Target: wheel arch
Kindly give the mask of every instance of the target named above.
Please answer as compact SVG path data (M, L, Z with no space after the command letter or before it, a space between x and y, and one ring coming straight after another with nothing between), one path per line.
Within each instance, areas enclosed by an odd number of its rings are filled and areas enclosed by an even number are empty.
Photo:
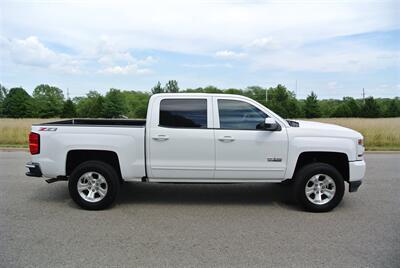
M312 151L304 152L300 153L297 159L295 168L293 174L292 178L294 178L297 172L303 167L309 164L319 162L329 164L336 168L343 177L344 181L349 181L349 160L347 154L339 152Z
M120 180L122 180L122 176L121 171L119 158L117 153L113 151L105 150L95 150L79 149L76 149L68 151L66 159L65 168L65 172L66 176L70 176L73 170L79 165L84 162L89 161L100 161L108 164L115 169L118 175Z

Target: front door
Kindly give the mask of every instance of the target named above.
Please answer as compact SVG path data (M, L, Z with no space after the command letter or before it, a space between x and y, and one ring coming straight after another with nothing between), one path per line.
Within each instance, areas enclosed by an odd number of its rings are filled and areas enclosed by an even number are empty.
M268 115L267 113L258 108L252 102L240 99L221 97L214 97L214 110L217 111L215 118L216 162L215 179L260 180L281 180L284 176L287 159L288 140L286 130L283 125L279 131L268 131L260 129L259 124L263 122Z

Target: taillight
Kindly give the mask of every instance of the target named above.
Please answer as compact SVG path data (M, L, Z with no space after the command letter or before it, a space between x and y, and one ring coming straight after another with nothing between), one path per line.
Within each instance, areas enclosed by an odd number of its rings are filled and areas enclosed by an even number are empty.
M29 146L30 152L32 155L41 153L40 152L40 135L36 133L32 132L29 135Z

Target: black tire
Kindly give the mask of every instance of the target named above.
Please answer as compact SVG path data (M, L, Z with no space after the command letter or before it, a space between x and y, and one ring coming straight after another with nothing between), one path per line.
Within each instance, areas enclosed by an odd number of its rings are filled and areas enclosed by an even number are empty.
M115 200L119 192L120 187L120 183L119 178L114 168L108 164L100 161L88 161L81 164L74 169L70 176L68 185L71 198L81 207L88 210L99 210L104 209L110 206ZM79 179L84 174L88 172L95 172L103 176L107 184L107 192L101 200L97 202L89 202L82 198L77 189Z
M313 212L327 212L335 208L341 201L343 197L345 188L344 183L343 177L337 169L331 165L324 163L313 163L303 167L297 172L295 176L294 187L295 196L296 200L305 210ZM305 193L306 185L310 178L318 174L323 174L327 175L332 178L335 184L336 189L335 193L330 201L325 204L316 204L310 201ZM327 197L326 195L322 194L322 196Z

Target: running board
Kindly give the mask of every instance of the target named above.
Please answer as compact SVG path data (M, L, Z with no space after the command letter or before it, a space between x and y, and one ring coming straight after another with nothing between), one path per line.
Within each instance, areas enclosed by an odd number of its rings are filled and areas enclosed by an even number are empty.
M55 178L46 179L45 181L50 184L51 183L53 183L59 181L68 181L68 177L64 176L58 176Z

